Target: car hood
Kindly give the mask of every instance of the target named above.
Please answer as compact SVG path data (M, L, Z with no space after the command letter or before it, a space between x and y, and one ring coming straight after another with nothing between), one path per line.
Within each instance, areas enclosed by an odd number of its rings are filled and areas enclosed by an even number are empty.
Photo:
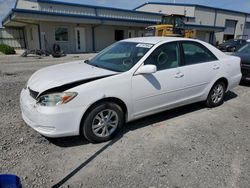
M238 52L237 54L237 52L233 54L232 55L240 57L241 59L242 64L249 64L250 66L250 54L246 53L240 53Z
M54 88L73 83L86 80L93 80L107 76L117 74L117 72L115 72L100 68L84 63L84 61L78 61L76 62L66 63L58 65L56 65L44 68L34 73L29 80L27 84L27 87L39 93L41 93L52 88Z

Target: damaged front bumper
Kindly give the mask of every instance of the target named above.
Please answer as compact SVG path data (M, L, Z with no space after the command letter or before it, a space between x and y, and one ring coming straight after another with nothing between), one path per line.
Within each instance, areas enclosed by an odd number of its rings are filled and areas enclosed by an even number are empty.
M21 93L20 100L20 105L22 113L22 118L28 125L41 134L48 137L61 137L68 136L79 135L79 129L81 122L82 117L85 110L84 107L73 107L66 105L55 106L51 107L41 106L37 104L35 99L31 97L28 89L23 89Z

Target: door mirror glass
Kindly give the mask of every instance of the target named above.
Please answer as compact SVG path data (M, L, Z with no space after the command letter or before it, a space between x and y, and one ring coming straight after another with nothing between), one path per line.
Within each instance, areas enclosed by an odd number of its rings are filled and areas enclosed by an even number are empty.
M142 74L151 74L156 72L157 70L156 66L154 65L153 65L147 64L149 65L144 65L139 68L136 72L135 75Z

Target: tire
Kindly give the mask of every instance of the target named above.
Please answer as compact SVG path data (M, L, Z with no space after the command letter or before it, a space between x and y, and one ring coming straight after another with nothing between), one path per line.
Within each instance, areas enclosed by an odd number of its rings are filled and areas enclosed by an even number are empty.
M87 140L91 142L91 143L95 143L104 142L112 139L119 131L122 127L124 123L124 115L123 111L121 107L115 103L109 102L102 102L92 107L88 114L86 116L81 126L81 132Z
M224 82L220 81L219 81L215 83L211 89L208 96L206 101L205 102L206 106L210 108L220 106L222 103L223 105L225 94L226 86ZM216 89L217 91L219 93L216 93ZM217 96L217 100L216 98Z

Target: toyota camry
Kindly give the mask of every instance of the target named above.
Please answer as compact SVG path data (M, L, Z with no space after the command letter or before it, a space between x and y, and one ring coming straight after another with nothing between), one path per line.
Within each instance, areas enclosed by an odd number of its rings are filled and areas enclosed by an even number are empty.
M169 109L196 102L203 101L209 107L216 107L222 104L226 92L239 84L241 79L240 58L227 55L209 44L198 40L192 39L165 37L146 37L142 38L136 38L120 41L106 48L91 59L73 62L52 66L39 70L32 75L21 93L20 100L22 116L26 123L41 134L48 137L62 137L66 136L79 135L83 136L91 142L101 142L109 140L115 136L125 123L140 118Z

